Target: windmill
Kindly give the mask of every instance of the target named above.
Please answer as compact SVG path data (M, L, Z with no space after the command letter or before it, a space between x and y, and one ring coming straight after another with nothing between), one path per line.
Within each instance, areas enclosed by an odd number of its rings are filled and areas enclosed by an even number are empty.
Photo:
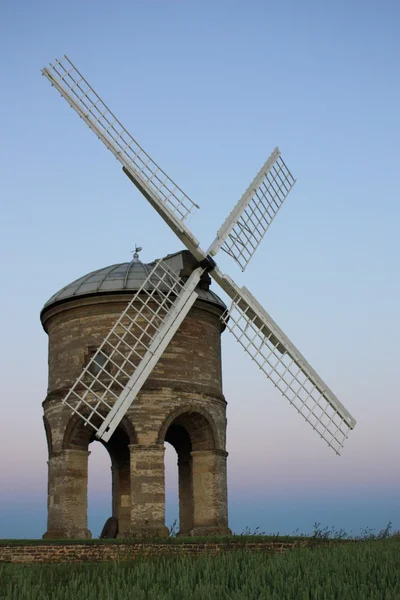
M197 261L190 275L183 280L162 259L158 261L89 362L62 401L88 425L93 428L98 439L108 441L198 297L196 288L204 274L209 274L231 299L231 304L221 318L228 329L261 370L329 446L338 454L356 421L298 350L246 287L238 287L232 279L220 271L214 259L220 249L228 254L244 271L295 182L278 149L274 150L218 231L206 252L184 222L198 207L152 159L123 126L68 58L64 57L42 70L43 74L120 162L124 172L183 243Z

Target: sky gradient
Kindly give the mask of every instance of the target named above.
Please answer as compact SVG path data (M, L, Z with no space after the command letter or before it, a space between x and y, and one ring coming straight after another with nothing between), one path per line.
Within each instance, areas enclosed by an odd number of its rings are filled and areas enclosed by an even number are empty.
M2 91L0 162L0 247L3 259L1 309L2 434L0 438L0 538L38 538L46 531L47 453L41 406L47 387L47 338L39 322L39 310L53 293L71 281L95 269L129 260L135 242L144 247L141 258L145 263L182 248L176 237L122 174L118 163L42 76L39 69L66 53L132 134L201 208L188 224L204 248L276 145L298 181L244 274L225 255L217 258L222 269L252 292L358 421L338 458L255 367L229 334L223 334L224 393L228 402L228 478L230 526L239 533L247 526L270 532L312 531L314 521L357 533L364 527L383 528L389 520L400 530L399 341L400 89L398 70L400 55L400 6L395 0L338 2L256 1L153 2L95 1L62 3L25 1L0 4L0 59ZM103 447L92 443L89 470L89 525L95 538L111 511L110 461ZM167 447L167 525L177 517L176 455Z

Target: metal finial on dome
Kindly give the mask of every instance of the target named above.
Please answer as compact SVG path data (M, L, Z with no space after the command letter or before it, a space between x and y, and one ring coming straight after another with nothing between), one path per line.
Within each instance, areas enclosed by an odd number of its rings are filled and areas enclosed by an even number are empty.
M142 247L140 247L135 244L135 250L131 252L135 252L133 254L133 260L134 262L138 262L139 258L139 253L142 249Z

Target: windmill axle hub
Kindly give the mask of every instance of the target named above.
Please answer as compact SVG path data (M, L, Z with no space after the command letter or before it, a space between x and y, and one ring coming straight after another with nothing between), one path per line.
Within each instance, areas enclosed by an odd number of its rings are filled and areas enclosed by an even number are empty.
M198 263L201 268L205 269L206 273L208 273L212 271L217 267L216 263L213 258L209 255L207 255L207 257Z

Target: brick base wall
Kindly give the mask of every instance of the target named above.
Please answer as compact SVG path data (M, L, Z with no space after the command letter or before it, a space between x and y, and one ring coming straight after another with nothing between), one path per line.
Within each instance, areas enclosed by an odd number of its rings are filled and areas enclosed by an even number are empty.
M270 553L282 553L297 547L311 546L310 541L301 540L293 542L226 543L210 543L154 544L150 543L142 544L138 543L126 544L105 543L81 544L58 544L18 545L4 544L0 545L0 562L15 563L63 563L117 561L133 560L140 557L163 556L217 554L221 552L243 550Z

